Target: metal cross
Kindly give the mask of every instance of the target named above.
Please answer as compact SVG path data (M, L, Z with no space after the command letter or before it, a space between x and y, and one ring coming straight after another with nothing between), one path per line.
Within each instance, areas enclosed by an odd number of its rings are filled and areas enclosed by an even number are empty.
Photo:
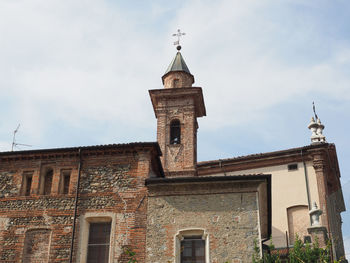
M172 35L173 36L178 38L178 40L174 42L174 46L175 45L179 46L180 44L180 37L186 34L184 33L182 33L179 28L177 31L178 32Z
M315 105L313 101L312 105L313 103L313 111L315 116L316 122L318 118L318 117L316 113Z

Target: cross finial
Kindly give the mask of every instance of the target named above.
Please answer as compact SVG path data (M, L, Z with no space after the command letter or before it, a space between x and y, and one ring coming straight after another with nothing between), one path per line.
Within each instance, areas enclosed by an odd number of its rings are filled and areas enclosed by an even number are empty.
M313 110L315 117L316 121L317 121L318 117L316 113L315 106L314 102L312 103L313 105Z
M177 37L177 41L173 42L175 43L173 44L177 46L177 50L181 50L180 41L180 37L186 34L180 31L182 30L178 29L177 31L178 32L174 34L171 36Z

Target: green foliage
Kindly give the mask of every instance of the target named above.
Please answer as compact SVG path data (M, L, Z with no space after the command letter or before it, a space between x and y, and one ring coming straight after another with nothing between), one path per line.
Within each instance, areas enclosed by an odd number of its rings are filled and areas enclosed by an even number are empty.
M260 258L260 250L257 244L257 242L255 239L254 244L254 252L252 260L253 263L280 263L281 261L278 253L274 254L272 254L264 253L262 258ZM269 246L270 251L274 249L275 248L271 240Z
M320 248L317 239L313 244L307 243L302 242L300 238L297 235L295 239L294 247L289 250L288 263L331 263L330 252L330 248L331 244L329 243L325 249ZM260 250L258 246L256 240L254 243L254 253L252 259L252 263L280 263L281 261L279 254L277 253L270 254L266 253L263 254L263 258L260 257ZM275 248L271 241L269 248L270 251ZM339 263L342 261L335 261L332 263Z
M330 249L330 244L328 245L326 249L324 249L320 248L317 239L312 245L309 243L304 244L297 235L296 238L294 245L294 248L290 251L289 258L289 263L327 263L331 262L330 259L330 254L329 247Z
M124 250L125 254L129 257L128 263L137 263L136 257L136 253L130 249L129 248L125 248Z

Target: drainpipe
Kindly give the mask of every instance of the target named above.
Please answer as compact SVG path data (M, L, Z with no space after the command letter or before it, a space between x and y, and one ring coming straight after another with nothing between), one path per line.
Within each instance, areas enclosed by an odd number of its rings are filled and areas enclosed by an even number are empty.
M72 233L70 251L70 257L69 262L72 263L73 257L74 243L75 235L76 221L77 215L78 199L80 182L81 170L81 149L80 147L78 152L79 156L79 160L78 171L78 176L77 180L75 197L74 204L74 213L73 222Z

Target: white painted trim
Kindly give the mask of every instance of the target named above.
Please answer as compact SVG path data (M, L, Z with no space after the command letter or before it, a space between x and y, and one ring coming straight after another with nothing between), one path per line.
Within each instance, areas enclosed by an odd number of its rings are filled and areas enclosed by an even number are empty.
M90 222L111 222L110 242L109 257L109 262L113 262L115 238L116 216L116 214L112 212L88 212L81 216L80 217L80 223L79 246L77 258L79 263L85 263L87 259L87 252L89 233Z
M188 228L180 230L179 230L175 236L174 237L174 262L176 263L180 263L181 261L181 240L183 240L184 236L189 236L196 235L201 236L204 241L205 239L205 262L207 263L211 262L210 259L209 237L209 235L205 229L199 228Z

